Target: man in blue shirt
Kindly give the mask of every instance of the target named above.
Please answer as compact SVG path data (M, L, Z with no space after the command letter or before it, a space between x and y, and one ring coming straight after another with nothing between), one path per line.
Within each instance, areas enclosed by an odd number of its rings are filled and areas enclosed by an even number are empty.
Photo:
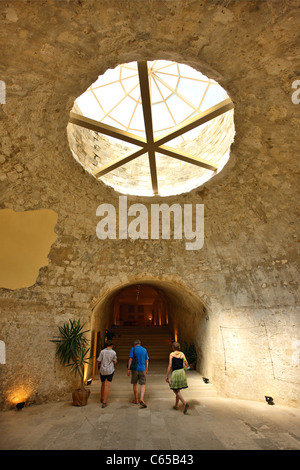
M133 388L134 398L133 403L137 404L139 403L144 408L148 407L147 406L144 401L145 388L146 384L146 375L148 371L148 367L149 359L148 354L146 349L141 346L141 340L135 340L134 347L132 347L129 355L128 368L127 374L130 376L130 368L134 354L137 359L137 365L135 370L131 370L131 384L133 384ZM140 385L140 400L138 400L138 382Z

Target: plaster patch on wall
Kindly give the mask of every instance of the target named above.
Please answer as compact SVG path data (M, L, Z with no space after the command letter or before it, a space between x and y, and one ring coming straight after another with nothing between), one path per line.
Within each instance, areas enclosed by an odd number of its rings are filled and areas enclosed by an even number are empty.
M57 213L52 210L48 209L20 212L15 212L10 209L0 210L0 287L10 289L17 289L31 286L35 283L41 267L48 265L49 261L47 257L51 246L57 238L54 230L58 217Z

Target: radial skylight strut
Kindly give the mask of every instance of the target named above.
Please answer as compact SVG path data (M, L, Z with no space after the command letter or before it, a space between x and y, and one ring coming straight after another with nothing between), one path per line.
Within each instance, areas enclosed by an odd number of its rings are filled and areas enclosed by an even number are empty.
M151 176L153 193L156 194L158 193L157 175L156 167L155 154L154 140L152 120L150 91L148 76L148 69L146 60L138 63L138 67L140 86L142 103L146 135L147 143L147 150L149 157L149 161Z
M139 147L139 150L135 150L125 156L120 157L108 163L92 173L97 178L98 178L143 155L148 153L153 194L158 194L158 183L156 163L156 153L162 154L215 172L218 170L217 165L207 160L200 158L166 145L166 143L225 113L233 108L233 102L228 98L204 111L199 111L200 105L197 107L187 101L191 109L190 118L173 127L164 134L160 134L154 138L151 98L151 93L149 81L149 76L152 72L146 61L141 61L137 63L138 69L140 92L139 98L142 104L146 138L96 120L88 118L75 112L70 113L70 123L104 134L110 137L116 138ZM168 88L172 94L178 92L164 80L157 76L152 81L158 80ZM208 86L207 85L200 104L203 102ZM160 74L165 73L166 76L171 74L167 72L163 72L161 67ZM168 108L165 98L162 95L162 100ZM173 121L175 120L170 111ZM128 92L125 96L129 96ZM195 110L197 114L195 117Z

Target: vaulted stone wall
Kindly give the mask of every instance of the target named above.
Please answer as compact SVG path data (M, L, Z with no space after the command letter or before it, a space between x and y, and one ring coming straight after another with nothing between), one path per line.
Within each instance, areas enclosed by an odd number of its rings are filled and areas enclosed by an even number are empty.
M297 182L299 106L292 101L292 85L299 75L299 1L237 1L149 0L141 1L81 0L36 2L15 0L0 2L2 28L0 78L6 85L5 103L0 104L1 208L20 212L47 209L57 213L56 238L48 254L49 263L41 268L34 284L26 288L1 289L0 340L5 343L5 363L0 363L1 407L8 407L19 398L19 391L32 403L63 398L72 385L68 372L60 368L55 359L55 346L50 341L57 333L57 327L70 318L82 318L90 328L93 324L93 310L98 301L123 286L139 282L155 283L168 296L177 316L181 315L181 338L193 341L203 356L197 366L224 396L261 400L270 393L278 404L299 406L299 312L297 308L298 293ZM102 73L118 64L141 59L165 59L187 64L216 80L228 93L234 103L235 137L230 160L222 172L202 187L185 194L164 199L128 197L128 203L141 202L148 207L152 203L205 204L205 240L202 250L186 251L184 240L99 240L96 235L96 208L101 203L118 204L119 195L87 173L73 158L68 144L67 131L68 118L75 99Z

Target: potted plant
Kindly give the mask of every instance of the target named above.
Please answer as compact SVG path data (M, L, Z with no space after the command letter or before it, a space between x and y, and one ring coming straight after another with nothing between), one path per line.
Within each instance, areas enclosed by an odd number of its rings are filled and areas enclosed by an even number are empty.
M78 406L83 406L87 404L90 393L90 391L84 387L84 367L88 362L88 358L86 357L89 351L87 338L84 336L87 331L83 331L84 324L81 324L81 321L70 320L62 326L59 327L60 337L51 341L57 344L56 354L62 366L70 367L75 376L79 374L80 380L80 388L72 391L73 405Z
M195 346L192 344L190 344L190 345L185 342L183 346L182 350L186 357L188 364L190 365L191 369L196 369L197 356L197 352Z

